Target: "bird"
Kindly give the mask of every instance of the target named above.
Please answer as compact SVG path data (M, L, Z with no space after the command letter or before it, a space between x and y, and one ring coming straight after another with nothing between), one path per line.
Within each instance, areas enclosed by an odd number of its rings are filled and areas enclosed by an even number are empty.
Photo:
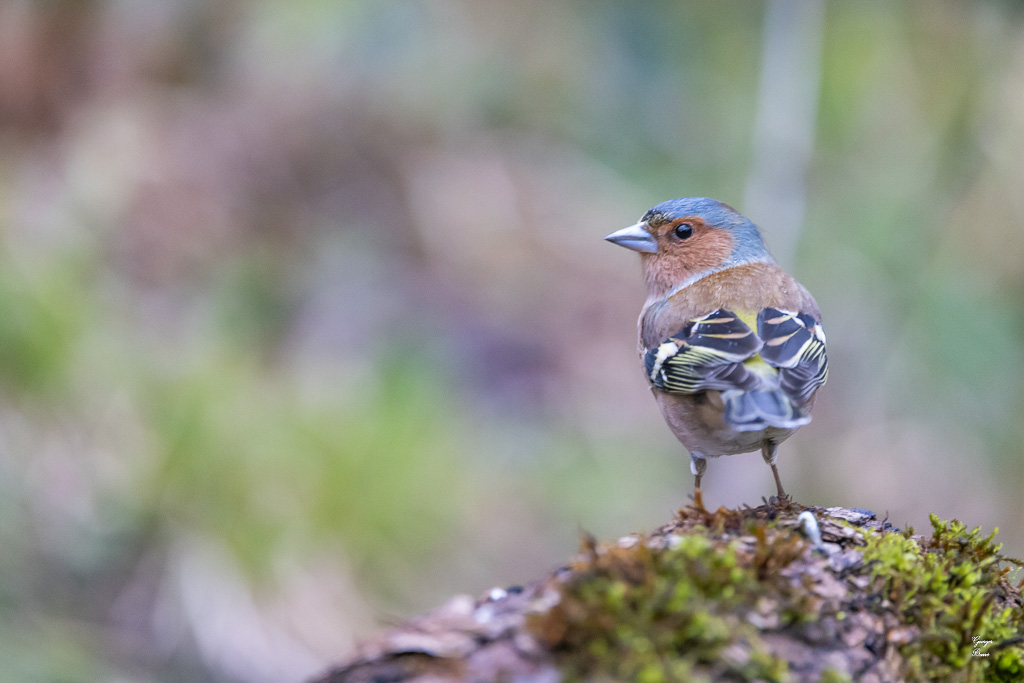
M638 319L638 349L646 379L669 428L689 453L694 483L693 504L704 511L701 483L709 458L759 451L771 468L779 494L769 502L789 502L777 468L778 445L810 421L815 397L829 376L825 334L818 304L808 290L776 263L767 249L758 226L728 205L705 196L666 200L645 213L638 222L605 236L605 240L639 253L648 295Z

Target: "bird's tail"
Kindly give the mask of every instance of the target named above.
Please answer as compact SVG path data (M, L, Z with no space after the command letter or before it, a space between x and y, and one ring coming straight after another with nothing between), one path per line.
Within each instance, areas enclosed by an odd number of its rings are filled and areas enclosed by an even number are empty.
M722 392L725 419L738 431L757 431L772 427L783 429L795 429L810 422L812 417L804 414L794 406L787 395L779 388L769 390L731 390Z

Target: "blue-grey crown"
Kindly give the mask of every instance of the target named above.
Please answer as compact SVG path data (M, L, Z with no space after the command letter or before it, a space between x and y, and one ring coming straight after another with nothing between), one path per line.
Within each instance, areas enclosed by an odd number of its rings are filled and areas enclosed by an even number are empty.
M705 223L727 230L732 234L734 240L732 253L724 266L730 266L755 261L773 260L766 248L759 230L755 224L726 204L708 197L688 197L668 200L657 205L645 214L642 220L645 222L659 215L667 220L692 215L703 219Z

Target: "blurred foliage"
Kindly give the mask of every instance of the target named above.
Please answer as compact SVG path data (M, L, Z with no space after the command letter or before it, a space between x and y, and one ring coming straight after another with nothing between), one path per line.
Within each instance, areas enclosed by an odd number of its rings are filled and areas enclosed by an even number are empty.
M604 536L661 524L690 488L686 461L648 396L634 359L634 319L644 296L634 259L599 239L667 197L708 194L743 209L756 133L764 45L789 38L764 34L767 5L715 3L384 2L317 0L290 2L9 1L0 5L0 494L0 678L7 680L297 680L338 658L381 619L407 615L456 592L522 581L565 558L580 527ZM1024 22L1017 3L827 3L804 226L765 226L769 246L787 228L800 239L791 268L816 295L826 317L833 371L812 424L783 448L782 473L801 501L869 507L920 525L931 511L1002 529L1010 553L1024 549L1021 443L1024 433ZM740 456L713 463L705 495L711 504L754 502L772 488L759 458Z

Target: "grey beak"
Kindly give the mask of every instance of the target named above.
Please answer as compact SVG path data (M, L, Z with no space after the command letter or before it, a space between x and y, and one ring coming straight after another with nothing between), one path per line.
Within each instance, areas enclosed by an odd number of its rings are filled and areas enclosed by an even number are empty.
M657 243L644 226L645 225L642 221L635 224L612 233L603 239L618 245L638 252L657 253L658 249Z

